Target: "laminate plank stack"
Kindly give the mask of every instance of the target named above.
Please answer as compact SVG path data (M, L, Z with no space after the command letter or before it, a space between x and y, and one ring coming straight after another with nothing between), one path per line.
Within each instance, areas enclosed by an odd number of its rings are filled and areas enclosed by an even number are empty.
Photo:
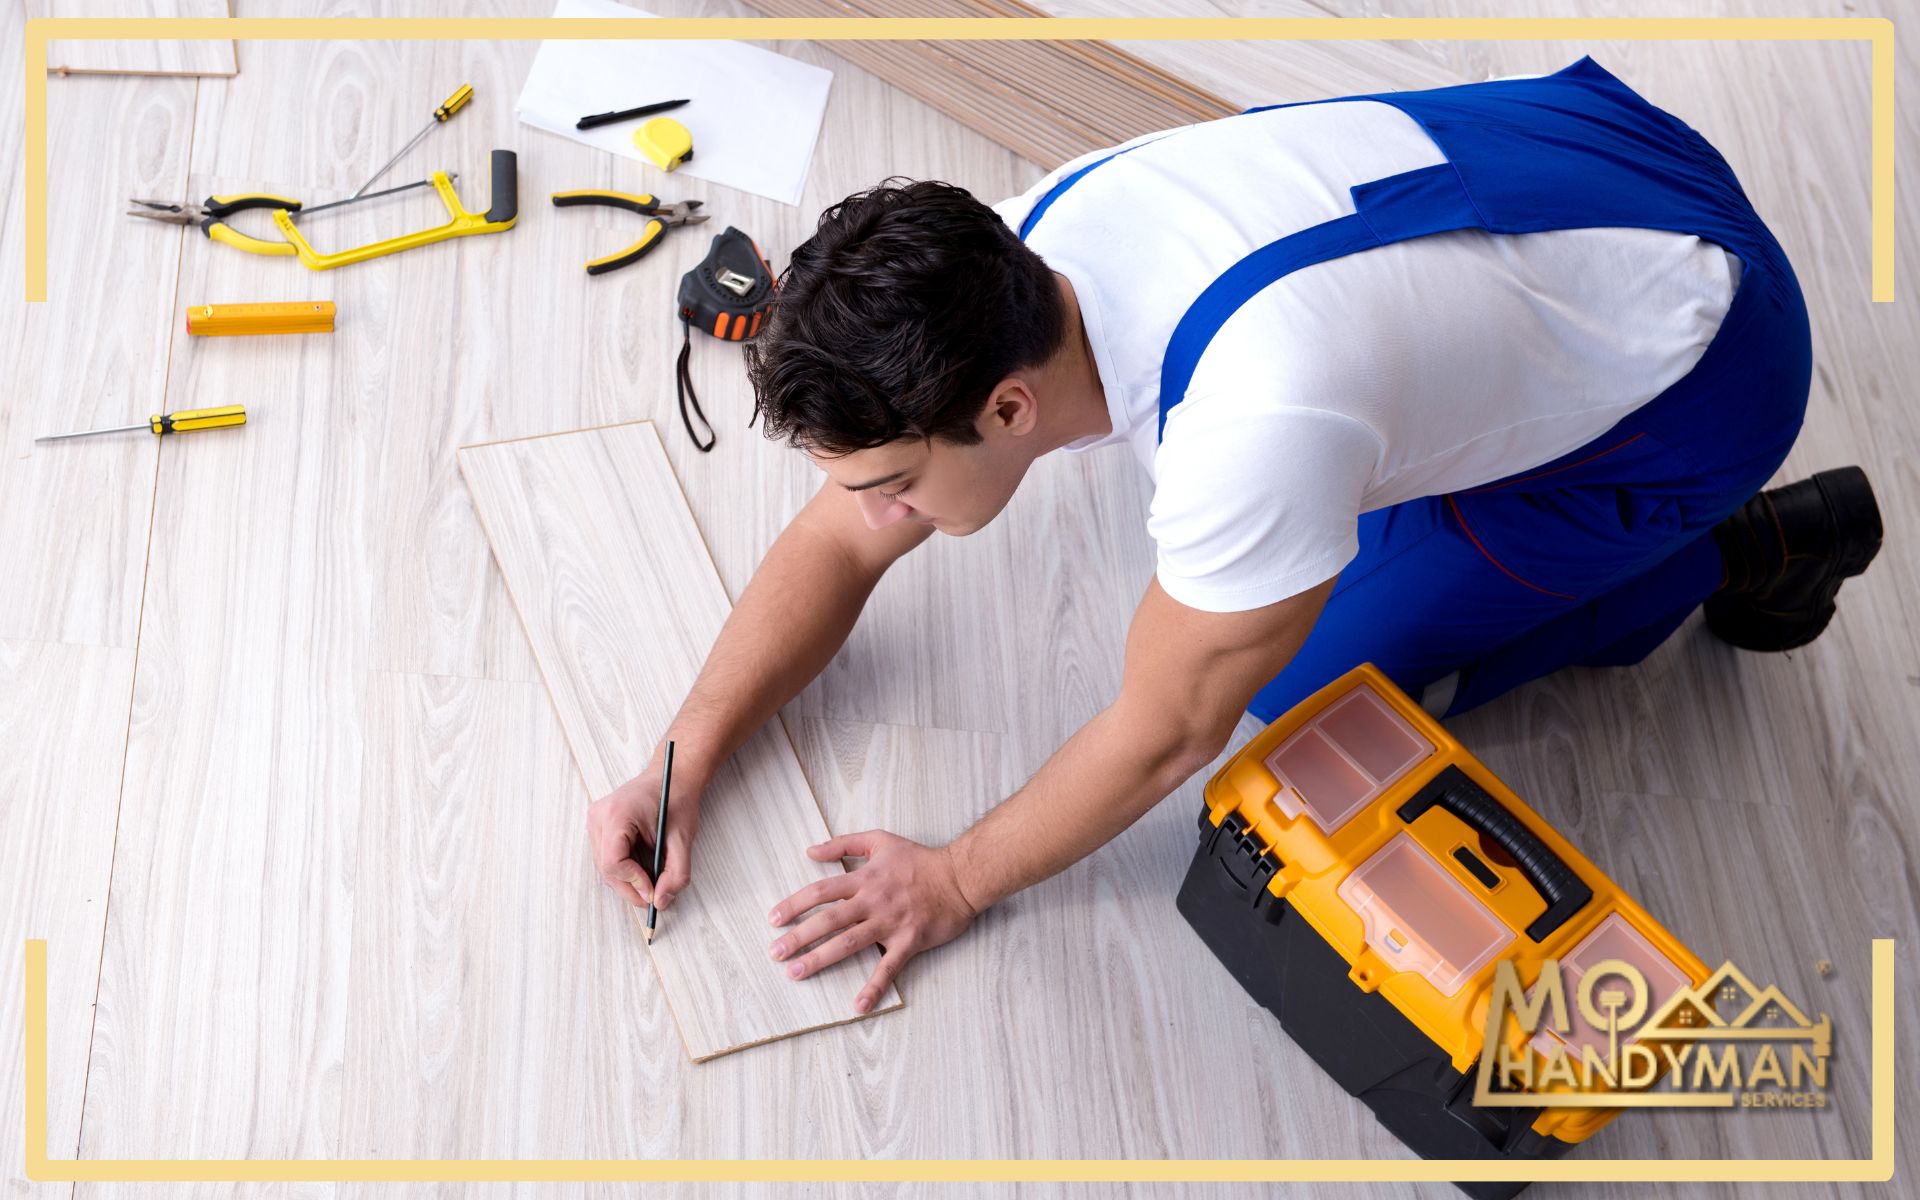
M838 42L829 43L833 51L1031 161L1049 166L1159 130L1232 115L1240 108L1106 42ZM785 17L922 17L941 18L1048 17L1047 12L1016 0L746 0L750 6L767 15Z
M602 796L641 770L691 686L731 606L651 422L634 423L462 448L459 462L590 796ZM793 891L842 869L807 859L804 849L831 836L783 727L774 721L754 735L718 773L703 801L694 882L665 915L650 950L689 1054L695 1061L855 1018L851 999L878 956L873 949L802 982L791 981L768 956L768 909ZM891 988L875 1012L901 1005Z

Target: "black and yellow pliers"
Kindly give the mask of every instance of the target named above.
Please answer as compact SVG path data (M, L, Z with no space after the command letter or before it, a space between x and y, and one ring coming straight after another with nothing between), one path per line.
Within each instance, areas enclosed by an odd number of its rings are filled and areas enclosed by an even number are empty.
M656 246L670 227L705 222L710 215L695 212L704 202L696 200L667 204L648 194L633 194L602 190L576 190L551 194L552 205L559 207L594 205L624 209L650 218L639 240L624 250L586 263L587 273L596 275L619 269L639 260Z
M296 213L303 207L300 201L267 194L240 194L225 196L211 196L200 203L132 199L128 215L183 225L197 225L208 238L254 254L294 256L297 252L290 242L263 240L241 233L225 223L231 214L251 209L280 210Z

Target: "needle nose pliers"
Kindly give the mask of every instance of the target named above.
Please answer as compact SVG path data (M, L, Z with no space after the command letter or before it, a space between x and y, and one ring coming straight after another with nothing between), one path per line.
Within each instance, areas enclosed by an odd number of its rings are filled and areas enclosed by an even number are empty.
M183 225L197 225L208 238L251 253L266 255L296 255L296 247L285 241L268 241L243 234L226 224L226 219L235 213L251 209L280 210L296 213L303 207L300 201L274 195L254 193L224 196L210 196L201 203L132 199L128 215Z
M704 202L696 200L666 204L649 194L634 194L592 189L553 193L550 198L555 207L591 205L618 208L644 215L650 218L638 241L618 252L587 262L586 272L595 275L619 269L639 260L657 246L669 228L705 222L710 215L696 212Z

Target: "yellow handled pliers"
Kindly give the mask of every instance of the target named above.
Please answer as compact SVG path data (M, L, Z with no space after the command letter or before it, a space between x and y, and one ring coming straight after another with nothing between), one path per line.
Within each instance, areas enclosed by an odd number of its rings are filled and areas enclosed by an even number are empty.
M255 238L234 229L225 222L234 213L251 209L282 210L295 214L303 208L300 201L267 194L241 194L228 196L211 196L200 203L132 199L128 215L183 225L197 225L208 238L251 253L265 255L294 256L296 248L286 241L272 241Z
M594 205L624 209L650 218L638 241L616 253L586 263L587 273L596 275L619 269L639 260L656 246L670 227L705 222L710 215L696 212L702 205L702 201L685 201L666 204L649 194L633 194L602 190L576 190L550 194L555 207Z

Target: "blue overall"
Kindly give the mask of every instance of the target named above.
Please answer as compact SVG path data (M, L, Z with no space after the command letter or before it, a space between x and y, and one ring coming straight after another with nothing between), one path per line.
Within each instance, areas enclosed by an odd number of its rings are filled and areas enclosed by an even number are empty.
M1241 259L1204 290L1180 319L1164 355L1159 403L1161 432L1209 343L1230 315L1259 292L1299 268L1422 235L1474 227L1503 235L1586 227L1636 227L1694 235L1734 252L1744 266L1729 312L1690 373L1593 441L1549 462L1462 492L1419 498L1360 515L1358 556L1347 565L1303 648L1248 706L1268 721L1357 663L1370 660L1416 697L1434 680L1459 672L1449 713L1462 712L1562 666L1634 664L1664 640L1723 580L1720 554L1709 530L1762 488L1784 459L1803 421L1811 373L1810 329L1800 288L1779 244L1759 219L1727 163L1696 131L1649 103L1587 56L1550 76L1352 97L1390 103L1420 124L1448 161L1353 186L1355 212L1275 240ZM1033 208L1019 232L1024 240L1059 195L1108 158L1063 177Z

